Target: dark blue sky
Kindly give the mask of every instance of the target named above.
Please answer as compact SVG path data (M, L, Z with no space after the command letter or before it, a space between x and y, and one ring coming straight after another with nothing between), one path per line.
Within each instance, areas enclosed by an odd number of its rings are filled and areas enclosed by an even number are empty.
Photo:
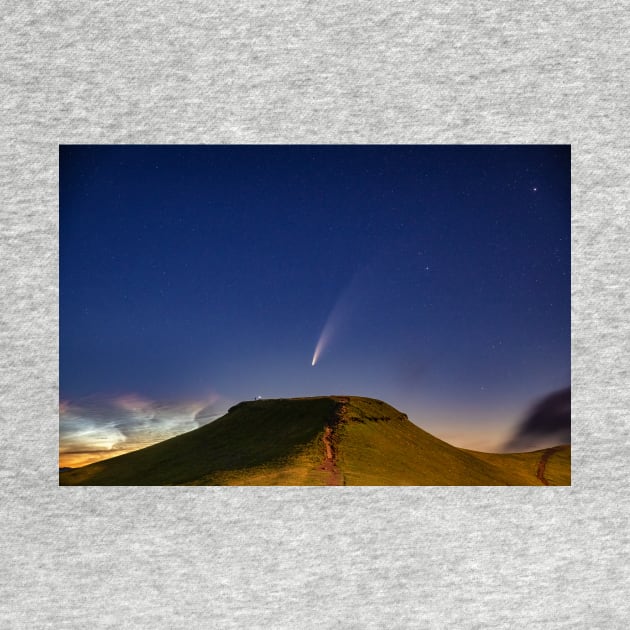
M65 146L60 148L60 387L62 400L133 393L157 400L184 400L216 393L226 400L335 393L373 396L391 402L423 426L435 429L436 423L513 422L534 400L570 383L570 148L565 146L296 146ZM315 368L310 365L315 346L334 305L333 333Z

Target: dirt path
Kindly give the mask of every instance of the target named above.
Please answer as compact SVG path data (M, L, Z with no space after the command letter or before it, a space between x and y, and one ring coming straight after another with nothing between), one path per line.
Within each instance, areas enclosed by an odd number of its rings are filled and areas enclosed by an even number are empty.
M335 445L336 439L336 430L340 423L344 421L347 399L341 399L334 411L328 424L325 428L324 434L322 439L325 447L326 456L320 469L329 472L329 474L326 485L345 485L345 481L343 475L337 466L336 449Z
M545 450L538 464L536 475L539 480L546 486L550 485L548 480L544 476L546 465L550 457L556 452L562 448L561 446L557 446Z

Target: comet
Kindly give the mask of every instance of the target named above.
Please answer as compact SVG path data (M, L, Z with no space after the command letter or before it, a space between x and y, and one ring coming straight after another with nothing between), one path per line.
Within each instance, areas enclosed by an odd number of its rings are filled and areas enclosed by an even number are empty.
M311 363L313 367L318 363L323 353L329 346L331 342L337 335L345 320L347 320L351 310L356 305L359 300L359 287L367 273L367 269L363 269L355 274L352 280L340 294L328 316L315 347Z
M320 358L320 357L332 338L334 330L333 325L335 309L332 310L321 333L315 348L311 364L314 368Z
M331 323L331 317L329 317L321 333L313 354L312 363L313 368L317 363L319 359L321 354L325 348L328 344L332 336Z

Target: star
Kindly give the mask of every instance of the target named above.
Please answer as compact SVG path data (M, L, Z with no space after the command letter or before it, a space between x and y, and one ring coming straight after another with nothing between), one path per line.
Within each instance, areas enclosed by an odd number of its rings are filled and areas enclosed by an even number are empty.
M533 187L533 192L537 192L538 191L538 187Z

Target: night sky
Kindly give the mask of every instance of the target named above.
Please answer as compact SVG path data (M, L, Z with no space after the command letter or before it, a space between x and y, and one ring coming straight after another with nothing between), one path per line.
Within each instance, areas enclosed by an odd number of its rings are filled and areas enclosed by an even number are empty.
M65 146L60 148L60 430L62 458L66 463L92 461L204 424L239 400L333 394L365 395L388 401L424 428L456 445L495 449L536 401L570 384L570 148L564 146ZM316 366L311 362L323 330Z

